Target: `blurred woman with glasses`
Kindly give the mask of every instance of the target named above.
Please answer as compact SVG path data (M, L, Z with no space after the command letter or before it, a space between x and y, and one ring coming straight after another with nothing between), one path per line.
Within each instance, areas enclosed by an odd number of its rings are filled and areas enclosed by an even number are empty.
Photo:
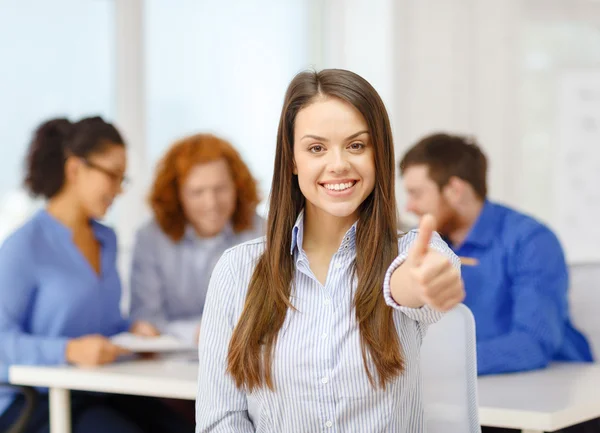
M113 362L128 352L111 342L110 336L126 331L142 335L156 335L156 330L150 323L141 321L133 322L123 317L120 311L121 285L117 269L117 240L113 230L97 221L103 218L117 196L121 194L127 165L125 143L117 129L98 116L73 123L66 119L56 119L45 122L36 130L27 154L25 186L33 196L47 199L46 206L8 237L0 249L0 381L7 382L8 368L11 364L97 366ZM193 426L184 421L158 400L140 397L108 396L77 392L71 397L74 432L101 432L193 431ZM19 417L25 399L4 388L0 393L0 431L5 431ZM43 391L39 402L25 432L48 432L48 396Z

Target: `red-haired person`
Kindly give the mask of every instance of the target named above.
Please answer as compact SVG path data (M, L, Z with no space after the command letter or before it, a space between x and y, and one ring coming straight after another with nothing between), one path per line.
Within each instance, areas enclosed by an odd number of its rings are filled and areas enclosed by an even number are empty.
M173 144L159 163L149 199L154 217L138 231L133 256L131 275L131 317L150 322L163 334L171 334L190 344L196 344L209 281L214 266L224 251L231 247L264 234L264 220L255 214L259 199L257 183L239 154L229 142L209 134L197 134L182 139Z

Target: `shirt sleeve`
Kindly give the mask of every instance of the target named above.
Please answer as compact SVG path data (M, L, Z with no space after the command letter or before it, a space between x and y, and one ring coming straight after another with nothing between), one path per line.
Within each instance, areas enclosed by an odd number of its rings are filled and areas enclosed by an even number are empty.
M164 293L163 282L159 270L157 253L158 247L154 234L151 229L150 225L139 230L136 236L133 254L130 281L131 298L130 307L130 316L132 320L145 320L153 324L162 332L166 332L167 320L164 310Z
M399 254L389 267L384 278L383 292L386 303L391 307L401 312L413 320L427 324L431 324L437 322L444 314L426 305L419 308L411 308L400 305L394 300L391 294L391 278L394 271L400 267L405 261L411 246L416 239L418 234L418 230L411 230L399 239ZM460 260L453 252L438 234L434 232L429 246L447 257L451 261L452 265L460 271Z
M231 253L225 252L215 267L209 285L200 334L199 347L199 360L198 389L196 401L196 433L254 433L254 428L248 414L247 398L245 392L237 388L231 376L226 372L229 343L237 320L235 316L235 293L239 291L239 284L232 272L229 262Z
M51 337L33 335L25 331L33 313L32 305L35 301L36 284L35 267L30 239L22 239L13 237L6 240L0 249L0 364L7 366L13 364L36 365L54 365L66 363L66 347L68 339L63 337Z
M510 331L494 338L478 340L477 345L478 371L481 375L531 370L547 366L562 343L564 335L564 320L567 313L566 300L568 285L568 272L561 246L555 235L548 229L543 226L526 235L513 247L514 255L510 258L512 271L510 293L513 300L512 322Z

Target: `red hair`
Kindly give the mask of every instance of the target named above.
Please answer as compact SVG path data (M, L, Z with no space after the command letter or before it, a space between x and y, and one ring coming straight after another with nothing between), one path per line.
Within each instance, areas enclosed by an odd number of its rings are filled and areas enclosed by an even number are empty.
M257 181L252 177L249 169L233 146L229 142L210 134L197 134L182 139L174 143L158 164L155 177L149 198L149 202L157 222L161 228L173 241L178 242L183 237L187 221L180 199L179 190L192 168L197 165L225 158L236 188L237 198L236 206L232 219L233 231L239 232L249 229L253 226L256 208L259 202Z

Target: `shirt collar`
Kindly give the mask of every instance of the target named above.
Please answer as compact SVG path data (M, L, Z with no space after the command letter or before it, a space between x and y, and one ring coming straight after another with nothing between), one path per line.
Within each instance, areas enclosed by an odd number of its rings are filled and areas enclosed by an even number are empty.
M494 205L485 199L483 207L475 223L461 246L468 244L485 247L489 245L493 240L495 236L496 219L496 215L494 211Z
M185 228L184 233L184 240L195 242L195 241L204 240L210 239L211 240L217 241L223 238L230 238L233 234L233 227L230 221L224 226L222 231L215 236L211 238L203 238L198 236L193 226L188 223Z
M295 250L298 245L302 246L303 236L303 224L304 210L301 210L297 218L292 230L292 239L290 253L292 256Z
M304 208L299 214L292 230L292 239L290 252L293 256L295 249L301 250L303 241L303 230ZM356 231L358 222L357 220L346 233L340 246L340 250L354 249L356 244Z
M45 209L41 209L37 215L43 220L43 224L47 227L49 227L52 232L57 233L60 238L65 238L72 242L73 235L72 230L52 215ZM90 219L90 223L95 237L97 241L104 245L110 235L111 230L101 224L94 219Z

